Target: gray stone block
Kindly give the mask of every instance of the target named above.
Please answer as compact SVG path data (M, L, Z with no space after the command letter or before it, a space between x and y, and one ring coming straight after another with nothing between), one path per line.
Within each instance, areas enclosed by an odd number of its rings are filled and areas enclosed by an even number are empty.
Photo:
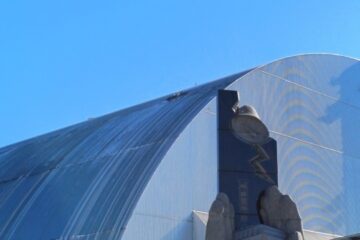
M284 195L280 192L276 186L272 186L266 189L260 200L260 215L262 220L264 224L278 229L282 231L287 235L288 239L295 240L302 240L302 230L301 219L297 209L296 205L288 195Z
M234 228L234 209L228 198L226 194L222 193L218 193L216 200L213 203L210 209L209 214L206 231L206 240L233 240Z

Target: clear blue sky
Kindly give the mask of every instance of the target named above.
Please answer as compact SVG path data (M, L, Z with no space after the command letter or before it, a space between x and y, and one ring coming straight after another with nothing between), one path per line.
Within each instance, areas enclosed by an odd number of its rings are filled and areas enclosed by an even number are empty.
M0 0L0 147L101 115L185 88L199 84L286 56L312 52L330 52L360 58L360 0L296 0L271 1L267 0L239 0L221 1L199 0L155 0L149 1L127 0L112 1L72 0L48 1Z

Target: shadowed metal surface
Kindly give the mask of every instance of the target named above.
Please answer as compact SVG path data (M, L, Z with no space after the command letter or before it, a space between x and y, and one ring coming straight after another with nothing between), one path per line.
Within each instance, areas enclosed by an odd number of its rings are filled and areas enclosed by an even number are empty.
M142 192L162 158L179 134L192 119L216 94L218 89L223 88L244 74L244 72L211 83L98 118L0 149L0 239L41 239L117 239L121 237L127 222Z

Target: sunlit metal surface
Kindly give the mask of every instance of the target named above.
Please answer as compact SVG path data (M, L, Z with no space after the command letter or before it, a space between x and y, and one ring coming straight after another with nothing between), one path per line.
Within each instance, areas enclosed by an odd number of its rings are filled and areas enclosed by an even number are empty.
M85 122L42 136L0 149L0 239L63 239L81 237L85 239L117 239L121 237L126 224L143 190L166 152L184 128L192 119L216 94L218 89L223 88L243 74L242 73L189 90L184 94L172 95L102 117Z
M228 88L240 91L241 99L241 104L250 104L256 108L263 121L269 128L271 137L276 138L278 145L278 156L279 186L281 191L290 195L298 205L305 229L341 235L360 233L360 137L360 61L353 59L334 55L322 54L311 54L282 59L258 68L231 84Z
M215 194L215 181L209 183L210 194L198 188L205 185L209 178L214 175L214 168L204 170L203 166L216 161L209 154L216 154L216 148L206 153L205 143L199 152L198 145L208 140L207 136L216 136L217 129L211 127L216 116L210 118L208 114L216 114L216 108L207 113L206 105L213 101L218 89L223 88L239 91L241 104L253 105L270 131L270 136L278 141L278 165L280 191L290 195L298 205L305 229L341 235L348 235L360 232L360 125L360 64L358 60L326 54L309 54L282 59L252 70L246 74L240 74L117 112L0 149L0 239L120 239L123 235L126 240L139 239L146 240L161 239L165 240L186 239L191 235L191 210L205 211ZM204 137L207 128L210 133ZM189 155L184 154L190 149Z

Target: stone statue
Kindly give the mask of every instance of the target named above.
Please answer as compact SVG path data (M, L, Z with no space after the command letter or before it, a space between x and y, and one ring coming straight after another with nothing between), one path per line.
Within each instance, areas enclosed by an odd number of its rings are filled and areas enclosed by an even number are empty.
M209 217L206 229L206 240L234 240L234 209L228 198L226 194L220 192L217 196L215 201L213 202L209 212Z
M303 239L302 230L301 219L297 209L296 205L288 195L284 195L280 192L276 186L272 186L265 190L264 194L260 197L260 217L264 224L281 230L286 234L288 240L299 240Z

